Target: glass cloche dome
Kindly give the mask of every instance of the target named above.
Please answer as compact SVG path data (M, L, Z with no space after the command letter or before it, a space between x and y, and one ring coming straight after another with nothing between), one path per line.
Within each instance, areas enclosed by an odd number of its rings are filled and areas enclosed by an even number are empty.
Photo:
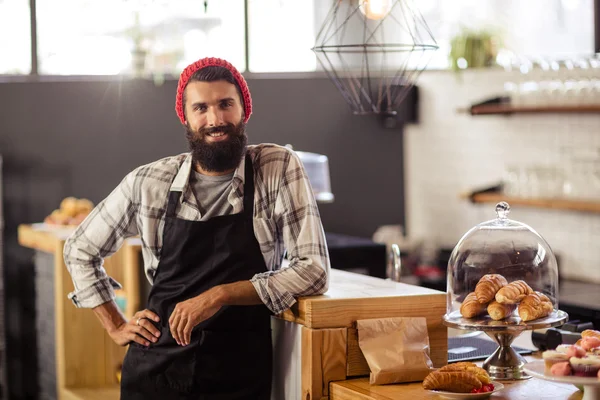
M488 320L493 324L508 324L540 320L558 309L558 270L556 258L548 243L533 229L527 225L507 218L511 207L505 202L501 202L496 205L497 218L480 224L468 231L460 240L453 250L448 265L447 288L447 318L452 318Z

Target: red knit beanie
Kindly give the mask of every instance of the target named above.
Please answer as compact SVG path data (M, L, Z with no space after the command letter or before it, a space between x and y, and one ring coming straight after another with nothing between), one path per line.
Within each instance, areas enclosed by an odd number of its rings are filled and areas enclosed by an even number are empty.
M244 123L247 122L252 112L252 102L250 92L245 79L233 65L225 60L212 57L208 57L199 60L191 64L184 69L180 76L176 96L176 112L182 124L186 123L184 112L183 95L185 89L191 76L200 69L211 66L218 66L228 69L233 75L242 95L242 101L244 109Z

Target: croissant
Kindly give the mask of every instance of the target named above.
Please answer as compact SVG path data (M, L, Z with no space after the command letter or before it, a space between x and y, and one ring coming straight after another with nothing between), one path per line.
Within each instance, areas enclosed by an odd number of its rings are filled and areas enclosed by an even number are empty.
M429 374L423 381L423 388L430 390L442 390L460 393L470 393L474 387L478 389L482 387L482 384L477 377L473 373L461 371L443 372L436 371Z
M514 304L518 303L526 296L534 292L532 289L526 282L521 280L517 280L503 287L496 293L495 297L496 301L502 304Z
M464 300L460 308L460 312L463 317L468 318L472 318L476 316L485 312L486 308L485 304L479 303L476 296L474 292L470 292Z
M458 362L460 363L450 364L445 366L439 369L438 372L453 372L462 371L466 372L473 373L482 384L482 385L489 384L491 380L486 370L477 366L473 363L469 362Z
M488 313L492 319L497 321L508 317L512 314L516 307L516 304L501 304L494 300L488 305L487 310Z
M533 292L522 299L522 300L518 307L518 312L521 320L525 322L541 318L549 315L553 308L552 304L548 297L538 292Z
M581 334L582 338L589 337L595 337L600 339L600 331L588 329L586 330L584 330Z
M482 277L477 284L475 288L475 293L479 302L483 304L486 304L493 300L498 290L507 285L508 283L506 279L502 275L498 274L487 274Z

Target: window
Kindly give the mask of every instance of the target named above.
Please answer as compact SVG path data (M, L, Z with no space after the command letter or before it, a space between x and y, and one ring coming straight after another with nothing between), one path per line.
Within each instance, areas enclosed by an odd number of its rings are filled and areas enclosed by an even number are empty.
M106 75L123 73L144 76L154 73L163 74L178 74L188 64L204 56L213 56L226 58L240 70L244 70L245 59L244 30L244 0L223 0L206 2L206 10L202 1L192 0L169 1L165 0L37 0L37 11L39 68L40 74L70 75Z
M342 0L36 0L38 73L43 74L63 75L120 74L146 76L153 74L178 75L184 66L204 56L215 56L229 59L240 71L265 72L315 71L321 68L312 49L318 32L334 2ZM428 65L428 69L444 69L450 66L449 57L451 40L465 28L490 31L499 35L504 58L552 59L591 55L594 51L594 0L413 0L421 12L439 46ZM27 74L31 72L30 0L0 0L0 74ZM399 39L386 31L385 39ZM354 4L358 0L343 0Z
M328 3L327 1L307 0L248 0L249 71L254 72L285 72L312 71L316 69L317 60L311 49L315 43L316 31L318 27L315 20L315 3Z
M31 58L30 9L28 0L0 0L0 74L9 74L13 75L24 74L29 74L31 71Z
M558 0L550 2L546 0L456 0L452 1L438 0L418 0L416 3L440 47L427 67L438 69L449 67L450 40L464 28L478 31L486 30L497 34L501 42L499 47L507 57L548 58L555 59L594 54L594 10L593 0Z

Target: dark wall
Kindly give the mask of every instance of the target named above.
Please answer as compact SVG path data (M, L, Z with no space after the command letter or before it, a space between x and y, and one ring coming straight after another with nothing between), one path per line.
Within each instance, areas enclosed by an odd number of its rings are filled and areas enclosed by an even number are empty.
M32 331L34 310L31 252L18 246L16 232L17 224L39 222L67 196L86 197L97 203L106 196L130 170L140 165L167 156L187 151L184 133L174 112L175 81L168 81L157 87L151 81L93 81L0 83L0 153L4 158L5 217L7 312L7 330L10 352L9 380L14 398L24 398L35 390L25 377L33 376L29 368L36 358L31 351L35 338ZM352 115L336 88L328 79L249 79L254 111L248 125L249 142L292 143L295 149L325 154L329 157L332 185L336 200L331 204L319 205L326 231L370 237L379 224L403 223L402 129L384 129L376 117Z

